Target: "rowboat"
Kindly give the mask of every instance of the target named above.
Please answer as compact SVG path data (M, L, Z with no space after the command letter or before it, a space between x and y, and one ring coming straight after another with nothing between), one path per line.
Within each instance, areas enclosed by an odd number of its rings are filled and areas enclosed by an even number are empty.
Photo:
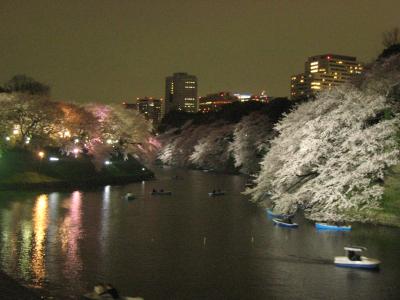
M225 192L223 191L212 191L214 192L209 192L208 195L212 197L225 195Z
M366 257L361 255L362 251L368 250L364 247L354 246L344 247L347 255L345 256L340 256L334 257L334 264L339 267L355 268L368 269L375 269L379 268L380 261L376 259Z
M161 195L159 196L164 195L172 195L172 192L170 191L153 191L152 190L151 195Z
M315 223L315 225L316 229L320 230L324 230L341 231L350 231L352 227L350 225L348 226L343 226L335 225L324 223Z
M272 218L284 219L285 218L290 218L294 216L294 214L287 214L279 213L275 213L270 209L268 207L267 211L267 215Z
M124 300L143 300L143 298L142 297L138 297L120 296L116 289L110 286L106 286L102 284L97 284L94 288L93 292L90 292L83 295L84 300L85 299L92 300L104 300L109 299L109 300L113 299Z
M126 193L123 198L126 200L134 200L135 198L135 196L131 193Z
M296 228L298 227L298 224L296 223L291 223L285 220L276 218L274 218L271 220L275 223L274 224L281 227Z

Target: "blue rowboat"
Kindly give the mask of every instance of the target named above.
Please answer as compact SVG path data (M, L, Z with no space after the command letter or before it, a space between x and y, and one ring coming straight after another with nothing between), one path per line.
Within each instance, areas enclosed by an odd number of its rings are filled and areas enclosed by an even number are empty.
M298 227L298 224L296 223L289 223L285 222L285 220L274 218L271 220L275 223L274 224L281 227L296 228Z
M267 209L267 215L272 218L277 218L281 219L290 217L291 218L295 215L291 214L274 213L271 209Z
M349 231L351 230L351 226L340 226L323 223L315 223L315 226L317 230L324 230L341 231Z

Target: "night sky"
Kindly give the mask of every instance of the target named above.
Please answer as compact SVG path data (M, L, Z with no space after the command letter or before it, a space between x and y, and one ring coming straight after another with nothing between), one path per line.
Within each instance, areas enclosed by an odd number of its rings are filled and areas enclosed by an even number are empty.
M0 83L4 82L16 74L26 74L50 85L54 99L83 102L113 102L130 101L139 96L164 96L165 77L175 72L186 72L199 76L199 95L220 91L246 92L257 93L265 90L272 96L289 96L290 75L302 72L306 58L315 54L333 53L357 56L361 62L369 62L382 51L382 32L400 25L400 0L333 0L329 1L281 0L245 0L241 1L229 0L144 1L126 0L0 0Z

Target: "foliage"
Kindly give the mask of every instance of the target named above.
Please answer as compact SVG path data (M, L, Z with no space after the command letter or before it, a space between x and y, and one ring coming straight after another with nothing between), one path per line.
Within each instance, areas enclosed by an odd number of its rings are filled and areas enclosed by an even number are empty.
M31 95L48 96L50 92L49 86L39 82L34 79L23 74L13 76L8 82L6 82L4 86L4 90L10 93L16 93L14 92L30 94Z
M321 93L316 100L299 106L276 126L279 136L272 141L271 148L262 161L262 168L257 180L257 186L248 191L255 202L264 202L270 198L277 210L284 212L295 211L299 206L304 208L307 216L316 220L324 219L335 220L345 219L360 220L361 211L380 207L383 190L381 183L384 178L384 169L397 163L399 151L395 139L399 124L398 118L384 119L375 118L390 107L385 96L376 92L382 89L371 89L371 81L363 91L351 86L342 86L329 92ZM346 212L352 211L351 216Z
M122 107L91 104L85 107L70 103L56 102L50 100L46 97L24 93L1 93L0 98L0 124L1 144L2 148L11 148L16 147L29 149L35 151L48 147L58 147L63 153L68 155L72 154L76 156L81 153L88 153L92 155L99 170L103 166L104 160L115 154L121 154L126 159L130 155L141 157L152 149L153 144L149 143L151 139L151 123L136 111L127 110Z
M267 115L273 123L277 122L283 114L289 111L294 103L286 98L276 98L267 103L265 103L255 101L243 102L235 102L225 105L219 111L207 113L198 113L196 114L177 111L172 111L164 117L159 128L159 132L165 132L172 129L181 127L188 122L199 125L209 124L217 122L236 123L240 121L245 116L253 112L260 112Z
M117 106L94 104L86 105L86 110L93 114L96 120L96 127L95 131L91 132L90 138L86 142L85 146L90 154L95 158L96 165L100 167L105 160L110 158L113 153L119 153L123 155L125 159L131 154L137 157L147 149L147 142L150 138L152 129L151 123L144 118L140 113L134 110L127 110L121 106Z
M122 157L116 156L111 157L112 164L105 166L100 170L96 170L93 164L92 159L89 155L81 154L78 160L74 157L62 155L58 154L58 149L46 148L47 156L56 155L60 161L50 161L46 158L41 159L29 150L16 148L4 151L1 161L0 176L0 189L11 188L13 189L25 187L56 186L64 187L68 185L78 185L109 184L113 182L126 182L147 179L152 177L152 173L147 170L142 170L143 166L135 159L129 156L128 160L123 160Z
M400 30L398 27L394 27L394 28L383 33L383 45L387 48L389 48L394 45L400 43Z
M294 104L285 98L278 98L266 104L252 101L247 103L236 102L225 106L220 111L206 114L187 114L179 112L170 113L164 120L165 127L170 129L156 138L162 146L158 158L165 164L177 166L191 166L224 171L233 171L235 167L241 167L244 173L256 172L261 155L267 148L261 146L269 143L265 140L272 136L272 124L278 121ZM172 128L168 125L180 125ZM237 131L233 132L236 123Z
M197 144L194 146L194 150L189 159L192 163L198 167L205 169L211 169L215 170L224 171L231 169L232 162L230 159L230 153L228 150L232 137L233 125L227 124L215 124L210 128L208 128L208 134L199 140Z
M21 146L30 143L35 147L44 143L51 144L54 140L54 136L58 131L58 125L55 121L62 118L62 113L59 111L56 103L50 101L46 98L41 96L17 93L11 95L5 94L1 94L0 99L0 116L3 136L9 136L10 142Z
M249 115L244 117L240 122L235 125L233 133L233 140L229 146L229 151L231 152L234 159L234 163L235 167L240 168L240 171L245 174L256 174L259 170L259 164L262 157L269 150L269 141L273 136L273 126L268 117L265 115L258 112L254 112Z
M355 83L355 85L365 91L375 93L382 94L386 96L391 96L399 99L400 94L395 95L394 90L399 86L400 82L400 54L396 54L398 55L393 55L386 59L382 60L378 60L370 65L366 67L365 71L358 79Z
M163 163L169 165L182 167L191 165L190 156L194 151L195 144L209 133L209 129L204 125L196 126L191 124L189 121L183 128L179 129L171 130L162 135L157 138L163 146L160 151L158 157Z

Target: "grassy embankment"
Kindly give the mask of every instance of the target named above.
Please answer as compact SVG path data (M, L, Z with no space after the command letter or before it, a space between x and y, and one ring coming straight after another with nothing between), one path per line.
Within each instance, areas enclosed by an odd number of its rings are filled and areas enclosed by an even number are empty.
M111 159L112 164L103 167L100 171L96 171L95 167L88 156L81 154L78 158L62 156L58 153L54 152L54 156L58 157L60 161L49 161L49 153L45 158L41 159L34 154L27 151L20 150L3 152L0 158L0 189L10 189L51 187L88 186L111 184L118 184L149 179L153 177L153 173L149 170L142 170L143 166L139 162L132 158L126 161L120 158Z
M383 209L377 212L376 218L379 223L391 225L400 226L400 165L396 165L390 170L385 178L384 186L385 190L383 196Z
M382 198L381 207L380 209L357 210L356 212L352 211L347 211L349 218L352 219L356 216L356 220L357 219L364 222L400 227L400 165L396 165L388 170L385 176L383 187L384 187L384 193Z

